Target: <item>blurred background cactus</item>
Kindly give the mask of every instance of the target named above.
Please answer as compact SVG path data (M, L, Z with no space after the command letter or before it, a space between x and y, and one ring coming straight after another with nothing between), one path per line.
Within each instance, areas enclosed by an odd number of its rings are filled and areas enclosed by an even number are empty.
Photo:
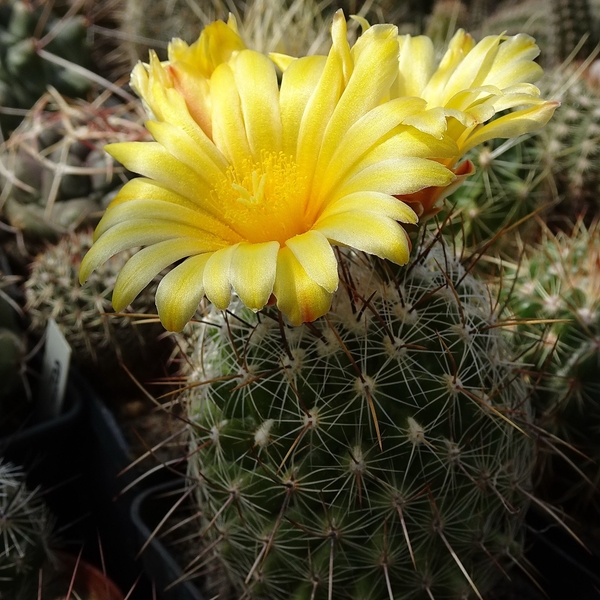
M56 241L62 235L83 224L97 220L118 189L131 175L118 165L103 150L104 145L111 142L144 139L147 135L142 124L140 103L125 104L101 97L94 102L69 102L54 91L43 96L6 143L0 156L4 185L0 202L0 214L4 213L7 221L27 238Z
M60 18L51 10L51 3L41 1L5 0L0 3L0 105L3 109L0 113L0 124L4 137L19 124L22 109L29 109L46 91L49 84L66 96L77 97L85 95L90 87L90 80L79 71L48 59L48 53L74 65L86 68L91 66L85 19L81 16L75 15L70 11ZM44 59L40 54L40 50L47 54Z
M0 593L2 597L19 599L29 597L35 597L39 570L50 555L50 544L52 536L53 520L38 491L30 490L26 487L24 474L21 469L0 460ZM27 596L25 591L29 591L31 595Z
M210 308L200 314L202 324L188 326L183 335L185 383L192 438L189 471L204 524L198 536L207 546L198 556L215 555L236 587L249 598L281 599L294 598L463 598L484 593L521 554L522 520L529 501L533 446L525 432L530 422L527 391L511 358L512 351L497 327L497 316L488 290L465 271L460 259L442 241L429 239L418 248L411 266L393 275L386 264L352 253L341 253L342 282L328 318L294 328L287 327L273 310L256 315L240 305L224 315ZM188 567L194 573L197 560Z
M111 295L117 275L135 250L121 253L113 257L94 273L83 287L78 282L79 266L83 257L92 245L92 233L88 230L64 236L58 244L49 246L32 262L29 277L25 284L25 312L31 321L31 330L39 336L44 332L49 319L54 319L65 336L73 351L73 360L96 378L108 373L114 374L119 360L123 360L131 367L142 365L157 352L157 338L161 331L154 303L156 284L147 287L134 304L123 315L115 315L111 306ZM142 315L148 316L142 323Z
M541 242L525 251L520 264L508 264L503 279L504 296L509 311L520 322L519 329L530 349L525 358L531 365L530 379L535 383L534 404L539 425L573 448L560 446L565 455L558 454L555 447L542 446L541 483L540 491L557 501L568 499L584 506L592 501L600 508L600 443L598 435L600 428L600 263L600 226L597 220L587 229L580 219L572 231L553 234L546 228Z

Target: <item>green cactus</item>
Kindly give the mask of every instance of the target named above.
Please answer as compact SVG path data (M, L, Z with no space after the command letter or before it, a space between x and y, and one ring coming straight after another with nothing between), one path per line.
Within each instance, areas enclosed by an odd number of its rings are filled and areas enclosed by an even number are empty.
M559 207L568 214L574 221L584 209L594 213L600 209L600 169L597 162L600 157L600 98L589 90L584 80L577 80L561 94L555 96L562 102L554 117L540 134L539 152L543 153L543 160L552 170L558 193L564 200Z
M97 220L118 189L130 175L102 150L106 143L118 141L143 139L146 135L141 124L140 104L107 106L84 102L69 103L55 92L46 95L39 101L7 142L1 157L5 172L9 173L4 192L5 199L3 210L6 219L29 239L57 241L61 235L83 224Z
M24 474L20 469L8 463L0 461L0 596L8 598L20 597L17 592L33 580L37 582L37 572L49 555L49 544L51 540L53 520L39 494L26 488Z
M529 423L528 394L513 364L487 289L473 278L440 240L422 243L411 266L394 275L386 263L341 250L341 283L329 315L311 324L290 328L273 308L255 314L239 305L223 314L207 307L182 335L191 441L189 472L204 521L201 535L207 546L189 566L191 573L213 556L223 565L231 581L246 598L275 600L424 598L465 598L486 591L520 551L522 518L528 503L533 450L531 441L522 431Z
M137 326L135 320L127 315L113 317L110 294L117 276L125 263L132 255L133 251L124 252L112 258L94 273L83 287L78 284L78 273L81 260L92 244L92 232L84 231L65 236L58 244L50 246L33 261L29 278L25 284L26 314L31 318L31 329L39 335L44 331L50 318L55 320L73 349L73 359L81 365L109 372L120 358L139 362L144 359L146 346L155 342L157 328L151 325ZM151 321L154 310L154 295L157 288L155 284L149 286L129 312L146 313Z
M6 108L19 109L29 109L45 92L49 84L66 96L79 97L85 95L90 87L90 81L80 74L41 57L37 50L43 46L44 51L80 66L90 68L89 50L86 38L87 31L85 19L79 15L61 19L54 14L48 12L42 2L31 2L20 0L12 0L3 3L0 12L0 105ZM20 120L18 116L3 112L0 116L0 125L5 135L17 126Z
M582 489L587 488L598 502L598 492L592 489L600 483L600 405L598 401L600 394L600 227L597 220L587 229L580 220L570 234L560 232L555 235L546 230L541 242L524 254L520 265L507 265L503 283L505 299L508 308L521 323L518 328L530 343L531 349L526 359L534 366L530 377L537 382L534 403L539 425L578 450L581 454L572 453L562 447L575 469L563 473L565 462L555 451L557 447L547 447L548 452L542 465L543 486L548 487L557 468L561 470L561 477L566 477L568 486L563 479L558 483L559 492L586 502ZM584 480L585 476L592 482L590 488Z
M503 249L509 253L514 237L502 234L506 229L545 205L558 199L553 184L553 175L550 166L546 164L539 134L514 139L493 141L488 145L472 150L469 155L476 167L476 172L461 185L446 201L445 210L439 218L451 215L451 224L444 230L448 234L459 239L464 247L477 247L494 240L494 251ZM534 227L534 221L530 220L520 227L519 231Z

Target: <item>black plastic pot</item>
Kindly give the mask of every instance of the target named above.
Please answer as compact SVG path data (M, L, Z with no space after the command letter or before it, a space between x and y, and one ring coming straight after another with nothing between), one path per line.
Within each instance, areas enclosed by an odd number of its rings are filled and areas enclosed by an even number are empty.
M206 600L192 581L181 581L169 588L172 583L182 578L183 571L167 548L159 540L154 537L144 549L141 555L146 572L152 580L155 586L158 598L162 600ZM153 530L172 506L174 502L173 497L165 498L165 494L176 490L182 486L180 479L158 485L148 489L140 494L134 499L131 510L131 518L137 532L138 540L138 547L142 548L150 538Z

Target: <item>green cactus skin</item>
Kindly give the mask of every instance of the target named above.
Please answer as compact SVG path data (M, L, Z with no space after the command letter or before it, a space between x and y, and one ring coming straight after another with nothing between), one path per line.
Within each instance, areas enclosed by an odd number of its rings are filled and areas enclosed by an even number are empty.
M476 172L461 185L447 200L445 210L439 217L443 218L451 214L451 225L444 231L467 248L478 247L494 240L493 247L495 251L503 250L509 254L514 237L503 232L519 221L557 198L550 167L545 164L541 141L538 135L508 140L498 140L470 152L469 157L476 166ZM525 227L533 227L535 222L531 221L519 226L522 233Z
M564 92L555 98L562 103L553 118L540 134L539 139L541 144L539 150L543 155L543 160L552 170L558 192L564 199L560 208L568 212L573 222L584 209L596 214L600 207L600 169L599 165L600 153L600 97L590 91L582 79L571 84Z
M51 317L56 321L73 350L73 357L80 365L111 370L118 359L143 360L145 345L155 342L156 326L136 326L134 319L128 316L112 316L111 293L117 276L125 263L132 255L133 251L124 252L113 257L91 275L86 285L80 286L78 282L78 273L81 260L92 244L92 232L84 231L65 236L58 244L50 246L31 263L31 274L25 285L26 306L25 311L31 319L31 329L41 335ZM148 314L150 318L155 313L154 298L156 287L156 283L146 288L135 304L135 312Z
M48 556L53 522L48 510L37 492L26 488L24 474L20 469L8 463L0 462L0 596L8 598L20 597L17 592L32 579L37 582L37 572Z
M60 19L52 13L48 13L43 3L18 0L12 0L4 3L0 15L0 106L18 109L29 109L45 92L49 84L66 96L77 97L83 96L90 90L90 81L81 75L43 59L37 54L37 46L40 41L46 39L44 50L80 66L90 68L90 53L86 38L87 27L84 17L74 16L67 19ZM20 119L16 116L1 114L0 124L5 135L19 124Z
M558 468L565 479L557 487L564 498L576 495L583 505L590 500L582 491L600 483L600 405L598 401L600 397L600 227L597 220L587 229L580 220L570 234L560 232L555 235L546 230L541 242L524 254L520 265L507 266L503 283L507 306L517 319L524 321L518 328L530 341L531 350L526 358L533 366L532 378L537 380L534 404L539 425L584 454L573 454L561 446L578 471L564 468L565 462L549 449L541 468L542 486L547 487ZM550 323L530 323L531 320L558 320ZM585 482L581 475L590 479L592 486ZM598 503L598 492L591 490Z
M364 600L465 598L488 589L520 552L522 517L528 503L533 451L531 440L516 427L527 427L530 418L526 389L509 357L510 351L499 329L488 291L470 275L449 248L439 241L419 247L413 264L394 276L386 262L340 251L342 281L328 317L296 328L288 327L273 308L255 314L239 305L223 314L207 307L199 324L189 324L179 342L185 353L188 416L191 424L189 474L204 521L201 534L206 546L189 568L192 572L215 557L244 598L279 600L359 599Z

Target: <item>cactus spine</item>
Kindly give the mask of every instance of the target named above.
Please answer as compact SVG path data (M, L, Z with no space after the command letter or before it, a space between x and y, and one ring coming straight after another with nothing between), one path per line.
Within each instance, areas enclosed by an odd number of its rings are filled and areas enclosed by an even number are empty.
M25 285L26 305L25 310L31 319L31 329L37 333L43 333L49 319L53 318L61 329L72 348L74 359L84 366L108 369L113 368L117 359L127 357L139 360L146 341L152 341L154 327L137 327L133 319L127 315L111 316L110 294L119 271L134 251L124 252L112 258L93 274L84 287L78 284L78 271L81 260L92 244L92 234L88 230L67 235L57 244L49 247L37 257L31 266L31 274ZM136 303L136 312L148 313L150 318L154 310L154 296L156 285L150 285Z
M198 327L189 326L181 346L186 348L188 414L192 433L189 471L205 521L201 534L244 597L259 599L311 599L464 598L487 589L520 550L522 514L528 503L532 445L519 429L529 422L528 396L511 360L487 292L439 240L420 247L413 265L393 276L386 264L352 253L340 252L342 281L329 316L314 323L290 329L272 309L256 314L239 306L225 315L207 308Z
M600 444L598 440L600 425L600 409L598 401L600 389L600 227L597 221L587 229L580 220L570 234L560 232L553 236L547 229L541 242L525 254L518 270L516 265L508 267L504 281L506 300L509 310L523 322L519 327L528 338L541 340L532 349L527 358L534 367L533 378L538 379L534 403L540 425L576 448L591 460L584 458L579 454L566 452L580 472L570 470L565 474L568 484L559 483L560 493L583 498L581 491L586 485L580 474L587 476L595 487L600 483ZM541 474L547 487L556 468L565 464L551 452L543 464L545 470ZM542 320L547 322L530 324L529 320Z
M24 474L20 469L8 463L0 463L0 595L13 598L18 597L18 592L32 577L37 578L37 571L48 556L52 525L52 519L45 505L36 491L31 491L26 488Z

